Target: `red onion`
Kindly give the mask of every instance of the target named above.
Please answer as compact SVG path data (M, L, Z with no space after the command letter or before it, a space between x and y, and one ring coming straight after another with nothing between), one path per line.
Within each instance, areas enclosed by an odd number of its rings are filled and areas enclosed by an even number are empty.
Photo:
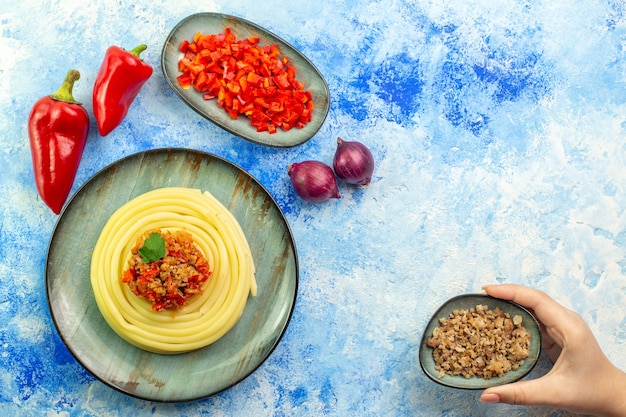
M347 141L337 138L337 147L333 162L334 169L337 176L348 183L355 184L366 187L370 184L372 175L374 170L374 160L371 152L366 146L359 142L353 141Z
M289 166L287 171L296 192L301 198L309 202L317 203L326 201L332 198L340 198L337 182L334 174L331 168L322 162L311 160L298 163L293 163Z

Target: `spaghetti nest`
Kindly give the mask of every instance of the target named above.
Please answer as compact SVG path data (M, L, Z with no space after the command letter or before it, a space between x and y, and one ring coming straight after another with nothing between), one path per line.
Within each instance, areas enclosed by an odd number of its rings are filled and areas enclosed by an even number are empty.
M247 240L239 224L231 212L209 193L194 189L172 187L157 189L138 196L118 209L105 224L93 252L91 266L91 282L98 307L106 321L119 336L135 346L154 353L172 354L190 351L209 345L223 336L237 323L243 312L249 295L256 295L257 288L253 260ZM123 272L131 256L131 251L139 236L156 229L166 231L184 230L192 235L194 243L206 258L212 270L210 279L205 282L200 293L190 299L177 311L155 311L148 300L136 296L122 281Z

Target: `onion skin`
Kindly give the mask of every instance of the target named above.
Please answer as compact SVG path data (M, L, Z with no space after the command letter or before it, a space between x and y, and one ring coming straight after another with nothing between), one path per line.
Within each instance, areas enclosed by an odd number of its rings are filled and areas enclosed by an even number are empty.
M338 190L338 185L332 169L327 165L321 162L312 160L308 160L302 162L290 164L287 170L294 189L299 196L306 201L314 203L319 203L324 202L332 198L341 198L340 194Z
M337 138L337 147L333 161L334 170L337 176L349 184L354 184L363 187L369 186L375 165L373 156L370 150L364 144L354 141L346 141L341 138Z

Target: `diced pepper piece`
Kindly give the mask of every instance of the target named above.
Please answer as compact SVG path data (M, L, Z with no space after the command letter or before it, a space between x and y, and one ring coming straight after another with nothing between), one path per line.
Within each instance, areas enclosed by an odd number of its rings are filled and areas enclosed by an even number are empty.
M182 74L177 77L177 80L180 86L184 89L188 89L191 87L192 79L191 81L191 76L189 74L185 73L186 74Z

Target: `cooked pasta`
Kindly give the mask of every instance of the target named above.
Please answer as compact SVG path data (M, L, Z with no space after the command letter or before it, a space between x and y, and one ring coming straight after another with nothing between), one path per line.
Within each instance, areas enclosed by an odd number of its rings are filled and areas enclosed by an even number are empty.
M97 305L106 321L119 336L138 347L155 353L172 354L190 351L209 345L223 336L237 323L243 312L249 295L255 296L257 289L253 260L247 240L239 224L230 211L208 192L187 188L172 187L157 189L138 196L121 207L114 213L105 225L94 248L91 265L91 282ZM204 284L201 293L189 299L187 303L176 311L155 311L148 300L137 296L122 281L121 277L131 255L131 250L140 235L152 230L184 230L192 235L194 242L206 258L211 269L211 277Z

